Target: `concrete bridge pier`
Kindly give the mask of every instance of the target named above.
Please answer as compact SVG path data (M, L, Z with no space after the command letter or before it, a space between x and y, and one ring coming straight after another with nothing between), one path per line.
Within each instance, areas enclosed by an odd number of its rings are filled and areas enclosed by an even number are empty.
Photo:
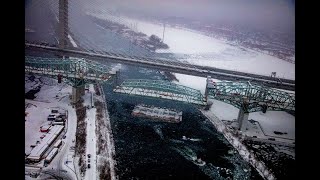
M67 47L68 41L68 35L69 31L68 24L68 0L59 0L59 16L58 33L59 42L58 46L60 49L64 49Z
M208 95L209 91L208 93L208 87L209 79L211 79L211 76L207 76L206 83L206 85L204 97L206 102L208 102Z
M239 125L239 130L244 132L245 131L246 131L248 120L249 113L244 111L242 108L239 110L238 119L237 118Z
M248 105L249 103L247 99L245 99L247 98L243 99L242 105L239 111L238 117L237 121L238 119L239 126L239 130L244 132L245 131L246 131L248 120L249 113L248 110Z
M78 102L85 93L85 86L80 86L78 87L72 87L72 103L74 104Z
M114 72L109 73L114 76L113 83L112 84L113 88L114 88L119 85L120 85L119 79L120 75L120 70L117 70Z

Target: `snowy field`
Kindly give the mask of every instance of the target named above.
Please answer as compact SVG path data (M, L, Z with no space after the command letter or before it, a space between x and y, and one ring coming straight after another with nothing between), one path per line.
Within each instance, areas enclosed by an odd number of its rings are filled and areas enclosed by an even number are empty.
M49 166L42 170L51 170L52 167L55 170L63 170L69 172L64 174L73 179L76 179L73 163L73 158L74 152L71 147L74 146L75 133L76 129L76 115L75 111L70 103L69 97L72 91L72 87L64 83L58 84L57 80L49 78L36 75L34 81L32 81L28 78L31 76L26 75L25 82L25 93L32 89L36 88L38 86L42 86L39 92L35 94L35 99L31 100L27 99L25 100L27 116L26 115L25 128L25 148L26 154L30 149L30 145L35 143L38 140L40 140L40 136L42 133L40 131L40 126L47 123L47 116L51 113L51 108L67 110L68 116L66 131L66 139L63 139L63 144L59 151L57 155L49 165Z
M37 97L33 100L26 99L25 102L27 115L25 119L25 152L28 153L31 151L30 145L35 145L36 141L41 139L39 138L43 133L40 132L40 127L48 124L47 118L51 111L51 108L56 107L56 103L60 101L66 97L71 93L71 88L64 84L60 84L56 86L50 86L56 83L55 80L49 78L36 76L35 80L33 82L26 79L25 88L25 92L26 92L40 85L42 86L40 92L34 95Z
M90 170L89 168L86 170L85 179L89 180L93 179L91 180L97 179L96 174L97 169L96 166L96 162L97 158L96 153L96 139L95 126L96 112L96 108L88 108L86 112L86 116L85 120L87 125L86 131L87 129L86 150L86 154L91 154L90 158L86 155L86 163L91 165ZM90 106L94 103L92 102L91 104L91 100L94 93L94 89L92 84L90 84L89 89L89 91L86 91L85 95L83 97L84 101L83 105L86 106ZM89 162L89 158L90 160L90 164Z
M286 132L287 134L281 136L283 137L291 139L295 139L295 117L283 111L267 111L265 114L261 112L257 112L249 113L249 115L248 120L252 119L253 120L258 121L266 135L275 136L277 136L272 131ZM219 119L233 121L231 120L237 119L239 111L240 110L231 105L220 101L214 100L212 100L213 104L210 110L213 114L215 114Z
M193 88L199 90L203 94L205 93L206 83L206 78L194 76L187 75L175 73L172 74L177 78L179 82L175 81L173 81L174 83L182 85Z
M164 43L168 44L169 48L168 50L159 50L158 53L172 53L176 54L178 59L182 61L186 61L193 64L201 65L234 70L258 74L266 75L270 76L271 72L277 72L277 76L290 79L295 79L295 65L272 56L246 48L231 44L226 41L217 39L207 36L195 31L179 27L175 27L167 25L165 30ZM163 34L163 26L164 25L125 17L117 17L109 15L88 13L102 19L106 19L117 22L121 19L120 23L131 27L131 24L137 23L137 27L132 29L134 30L148 35L149 36L153 34L162 38Z
M50 104L28 100L26 100L24 104L28 104L26 109L27 115L25 118L25 153L28 154L31 152L31 145L36 145L36 142L41 140L39 137L45 133L40 132L40 126L44 126L48 124L47 117L50 113Z

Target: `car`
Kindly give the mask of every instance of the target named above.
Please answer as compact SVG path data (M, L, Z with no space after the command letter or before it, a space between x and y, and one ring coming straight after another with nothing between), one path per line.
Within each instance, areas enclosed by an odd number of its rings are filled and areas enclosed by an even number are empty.
M30 175L30 177L37 178L39 174L40 173L35 172L31 172Z
M91 166L89 165L91 164L88 164L88 168L89 170Z
M64 135L63 138L64 140L66 137L66 135Z
M58 110L54 109L53 110L52 108L51 113L58 113Z
M88 159L88 163L90 163L90 159Z
M92 157L91 156L91 154L88 154L88 158Z

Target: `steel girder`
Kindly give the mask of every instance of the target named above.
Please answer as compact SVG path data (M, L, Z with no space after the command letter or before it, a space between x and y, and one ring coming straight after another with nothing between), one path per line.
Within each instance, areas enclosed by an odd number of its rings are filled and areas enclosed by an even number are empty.
M270 88L263 86L253 85L249 82L229 82L223 81L221 82L215 82L207 85L207 89L208 97L222 101L230 104L238 108L244 108L245 111L250 112L262 111L263 109L268 110L280 111L285 110L290 110L295 111L295 94L275 89ZM243 102L246 101L246 103Z
M116 87L114 91L117 92L123 92L129 94L133 94L147 96L152 96L152 93L153 94L159 94L159 96L154 96L152 97L160 97L168 99L176 100L181 101L185 101L189 103L197 104L202 105L206 105L205 99L204 97L199 90L194 89L181 85L176 84L169 81L159 80L137 79L128 79L130 80L125 80L121 85ZM136 87L137 91L133 91Z
M102 83L106 82L111 79L113 74L109 72L110 68L102 64L92 61L81 59L71 59L53 58L49 58L37 57L25 56L25 72L29 72L37 74L41 74L56 77L60 74L63 78L67 79L67 83L75 87L83 86L88 83L98 83L102 82Z

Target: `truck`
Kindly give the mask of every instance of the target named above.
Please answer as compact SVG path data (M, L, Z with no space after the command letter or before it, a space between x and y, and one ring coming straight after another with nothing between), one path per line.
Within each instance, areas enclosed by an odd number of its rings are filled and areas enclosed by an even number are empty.
M48 155L45 159L45 163L50 163L54 157L55 157L58 152L58 148L54 148Z
M55 122L57 121L53 122L52 123L53 127L55 125L64 125L64 122Z

